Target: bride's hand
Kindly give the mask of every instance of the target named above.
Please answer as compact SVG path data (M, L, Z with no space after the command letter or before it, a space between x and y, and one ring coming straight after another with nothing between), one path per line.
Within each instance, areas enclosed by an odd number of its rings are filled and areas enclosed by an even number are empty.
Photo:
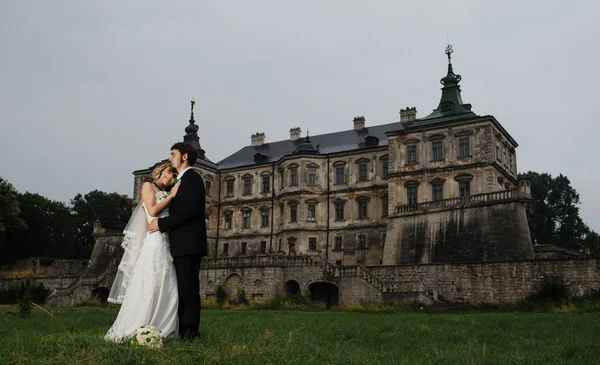
M181 181L178 181L173 187L170 192L170 196L174 198L176 195L178 191L179 187L181 183Z

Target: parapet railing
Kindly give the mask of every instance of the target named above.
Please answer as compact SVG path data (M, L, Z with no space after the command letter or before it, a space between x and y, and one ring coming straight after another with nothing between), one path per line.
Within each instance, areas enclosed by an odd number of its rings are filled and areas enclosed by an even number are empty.
M202 260L201 268L205 269L241 267L270 267L274 266L283 267L293 267L312 266L319 265L319 263L312 259L312 256L302 255L276 256L266 255L264 256L246 256L224 257L213 259L209 259L207 258Z
M453 198L415 204L396 207L396 213L398 214L430 210L435 209L454 208L478 203L498 201L506 200L514 197L519 192L516 190L504 190L495 192L472 195L467 197Z

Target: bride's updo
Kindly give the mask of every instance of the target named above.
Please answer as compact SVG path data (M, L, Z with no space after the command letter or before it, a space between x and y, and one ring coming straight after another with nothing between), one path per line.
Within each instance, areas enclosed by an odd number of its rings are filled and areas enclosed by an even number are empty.
M165 163L165 164L160 165L154 169L152 175L154 179L156 179L160 178L163 173L166 172L174 174L176 176L178 173L176 168L174 167L169 163Z

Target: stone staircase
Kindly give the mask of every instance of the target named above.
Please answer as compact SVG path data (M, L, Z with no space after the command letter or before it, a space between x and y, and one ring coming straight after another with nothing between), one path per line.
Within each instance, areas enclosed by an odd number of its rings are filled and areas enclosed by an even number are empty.
M81 276L67 287L54 289L49 295L45 303L52 306L71 304L75 301L74 292L78 289L84 286L89 287L96 287L106 279L112 272L108 268L98 276Z
M371 285L380 292L382 293L390 291L390 287L380 278L368 269L362 265L344 266L337 266L325 259L319 256L314 256L313 259L320 263L321 267L326 278L354 277L359 278Z

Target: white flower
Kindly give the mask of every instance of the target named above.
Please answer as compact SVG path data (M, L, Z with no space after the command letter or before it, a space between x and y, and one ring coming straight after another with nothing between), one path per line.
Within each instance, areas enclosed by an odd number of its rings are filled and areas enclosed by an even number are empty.
M163 346L163 340L162 331L158 331L156 327L148 325L144 325L137 329L136 329L132 335L131 341L132 345L137 345L144 346L152 348L158 348Z

